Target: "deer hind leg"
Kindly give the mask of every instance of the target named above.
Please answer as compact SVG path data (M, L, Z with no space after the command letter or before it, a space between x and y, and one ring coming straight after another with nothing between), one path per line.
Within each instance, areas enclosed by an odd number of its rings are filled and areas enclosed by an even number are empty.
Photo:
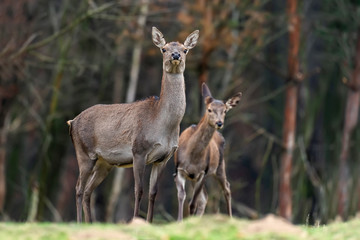
M231 193L230 184L227 180L225 169L225 162L223 158L222 162L217 170L216 174L216 178L220 184L221 187L223 191L226 203L227 211L229 216L232 217L231 198Z
M148 210L147 215L147 220L148 222L152 222L153 216L153 212L155 200L158 188L158 182L162 172L167 162L171 157L173 155L177 148L177 146L172 148L170 152L165 156L163 160L159 162L155 162L153 165L150 177L149 194ZM155 147L153 151L162 145L158 144L155 144ZM151 153L147 156L148 160L149 158L151 159L152 158Z
M90 176L95 163L95 161L91 160L87 155L87 154L83 152L78 151L76 152L79 168L79 175L76 186L76 197L77 217L77 222L80 223L82 222L82 206L84 190L89 177Z
M204 213L208 199L208 195L207 194L204 186L203 186L200 192L198 197L197 198L196 206L196 210L195 214L198 216L202 216Z
M184 203L186 198L186 194L185 187L186 180L182 173L180 169L177 169L177 172L174 180L175 180L177 190L178 202L178 221L182 221L183 217L183 211Z
M90 202L92 193L95 188L103 181L108 174L109 172L112 168L112 166L99 159L97 161L93 171L85 187L84 195L83 199L84 209L85 222L92 222Z
M150 178L149 191L149 200L148 204L147 221L152 223L153 215L154 204L158 188L158 181L163 170L166 164L166 161L165 161L158 163L154 163L152 167Z

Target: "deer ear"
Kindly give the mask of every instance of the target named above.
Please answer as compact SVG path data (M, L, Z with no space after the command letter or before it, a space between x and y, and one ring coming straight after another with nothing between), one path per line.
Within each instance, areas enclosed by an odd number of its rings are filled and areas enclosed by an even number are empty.
M210 91L208 87L204 82L202 85L202 95L204 99L205 104L209 104L214 100Z
M199 30L196 30L190 34L186 39L184 43L184 46L189 49L191 49L196 46L198 38L199 38Z
M227 100L226 105L226 109L227 111L231 109L236 106L237 106L237 105L239 102L242 96L242 93L240 92L238 93L231 98Z
M205 100L204 101L206 105L211 104L209 103L213 102L214 99L210 96L205 97Z
M202 94L203 98L210 97L212 98L212 95L209 88L208 87L204 82L202 85Z
M152 27L152 38L153 42L157 47L161 48L165 46L166 42L164 38L163 39L163 35L156 27Z

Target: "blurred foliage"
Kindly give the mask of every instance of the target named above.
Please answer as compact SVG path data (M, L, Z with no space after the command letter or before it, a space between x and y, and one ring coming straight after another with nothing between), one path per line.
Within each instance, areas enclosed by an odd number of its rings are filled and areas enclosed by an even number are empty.
M5 117L6 140L6 199L3 219L22 221L27 220L37 198L33 195L39 190L39 200L36 219L51 221L69 221L75 219L75 188L77 173L77 165L66 122L88 107L98 103L112 103L116 95L124 103L129 81L132 51L137 38L137 20L140 9L140 1L68 1L20 0L15 1L1 1L0 38L0 85L15 84L19 90ZM156 0L150 2L145 31L136 100L159 94L162 72L161 55L151 41L151 27L155 26L163 32L167 41L184 41L186 36L195 29L200 29L199 43L189 54L185 73L187 106L181 129L198 122L202 113L202 101L199 88L201 82L207 81L214 97L225 100L238 91L244 92L241 104L229 113L222 132L226 140L226 155L228 177L232 190L234 215L243 217L251 215L246 207L258 211L259 215L277 211L278 175L284 105L284 90L287 67L287 23L284 1L250 0L211 1L199 0L192 1ZM346 91L341 79L351 79L353 70L356 35L360 19L359 1L335 0L316 1L306 0L300 3L301 29L300 70L305 77L300 87L298 118L293 177L294 221L304 223L311 216L314 221L326 222L336 217L336 185ZM175 185L172 180L173 164L170 160L164 173L155 207L156 221L170 221L176 218L177 206ZM360 131L357 126L351 146L349 179L353 190L348 215L353 216L357 212L359 155L358 150ZM209 193L208 213L224 212L225 207L217 183L209 181L208 185ZM94 202L101 209L105 208L110 188L111 181L105 181ZM128 186L122 196L134 197L132 188ZM120 91L115 93L115 81L119 81ZM141 210L146 210L145 200ZM121 221L129 216L120 216Z

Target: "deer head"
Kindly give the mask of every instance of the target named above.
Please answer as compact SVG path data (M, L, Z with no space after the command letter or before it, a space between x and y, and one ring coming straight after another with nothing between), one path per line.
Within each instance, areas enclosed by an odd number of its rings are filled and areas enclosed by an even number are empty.
M206 105L206 110L205 115L209 125L214 128L216 129L220 129L223 127L224 123L225 116L227 112L238 104L241 98L242 94L243 93L239 92L225 102L221 100L218 100L213 98L209 89L205 83L203 83L202 86L202 95L204 99L204 101Z
M166 43L162 33L154 26L152 29L152 38L155 45L160 48L163 55L163 69L168 73L183 73L185 69L185 64L186 56L190 49L196 46L197 41L199 36L199 31L197 30L193 32L188 36L183 44L178 42L174 42Z

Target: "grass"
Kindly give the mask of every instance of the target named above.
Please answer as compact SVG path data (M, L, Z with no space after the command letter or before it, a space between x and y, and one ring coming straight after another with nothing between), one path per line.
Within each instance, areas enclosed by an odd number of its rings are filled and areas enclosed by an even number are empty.
M325 240L351 240L359 239L360 233L360 219L355 219L345 223L335 223L325 226L315 227L295 226L275 220L264 222L257 222L244 220L235 218L231 219L221 215L187 218L184 222L180 223L175 222L166 224L148 224L141 221L136 221L131 224L98 224L54 223L18 223L8 222L0 223L0 240L49 240L83 240L118 239L135 239L148 240L152 239L169 240L192 239L190 240L217 239L229 240L233 239L256 240L282 240L286 239L295 240L302 239Z

